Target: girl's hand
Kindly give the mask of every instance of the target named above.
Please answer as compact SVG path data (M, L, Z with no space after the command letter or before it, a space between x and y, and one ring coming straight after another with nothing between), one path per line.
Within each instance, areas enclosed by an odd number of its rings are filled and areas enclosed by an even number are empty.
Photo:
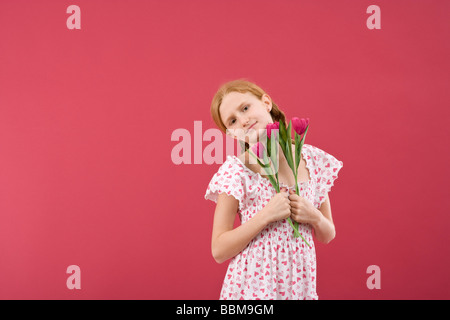
M289 190L290 195L289 196L291 211L291 219L299 223L305 223L313 225L320 220L320 212L315 208L311 202L296 194L295 190Z
M291 210L289 197L288 193L282 190L281 192L276 194L272 198L263 209L261 212L266 218L268 223L271 223L280 220L288 218L291 214Z

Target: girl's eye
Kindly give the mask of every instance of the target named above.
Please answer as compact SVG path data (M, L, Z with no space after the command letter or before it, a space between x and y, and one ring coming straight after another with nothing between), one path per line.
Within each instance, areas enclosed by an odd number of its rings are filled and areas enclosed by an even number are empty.
M250 105L245 105L242 110L245 111L247 111L249 109ZM233 125L234 124L236 120L234 119L230 121L230 125Z

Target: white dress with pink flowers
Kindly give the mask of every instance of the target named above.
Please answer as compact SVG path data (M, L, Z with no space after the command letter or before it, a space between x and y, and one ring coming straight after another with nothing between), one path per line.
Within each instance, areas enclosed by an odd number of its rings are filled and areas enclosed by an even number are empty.
M312 247L307 246L300 237L294 238L292 228L286 219L269 224L248 244L246 248L230 260L221 291L220 299L243 299L247 300L260 299L318 299L316 292L316 260L315 247L312 235L312 227L308 224L299 224L299 231ZM217 202L218 194L223 193L234 196L239 202L239 215L241 223L245 223L264 207L276 193L269 180L250 170L235 156L227 156L226 160L214 175L211 180L206 191L205 198ZM333 184L343 163L331 155L313 146L305 144L302 149L302 154L310 175L310 180L299 184L301 196L313 203L315 207L319 208Z

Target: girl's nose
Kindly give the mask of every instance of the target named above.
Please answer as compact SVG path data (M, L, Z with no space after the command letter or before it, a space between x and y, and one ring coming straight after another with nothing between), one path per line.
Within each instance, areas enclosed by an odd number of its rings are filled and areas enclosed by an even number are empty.
M249 120L246 118L241 118L241 124L243 128L248 127L249 123Z

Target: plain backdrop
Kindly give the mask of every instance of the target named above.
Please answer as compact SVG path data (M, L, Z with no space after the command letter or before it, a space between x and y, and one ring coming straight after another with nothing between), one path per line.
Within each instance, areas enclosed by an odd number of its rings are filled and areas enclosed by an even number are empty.
M0 299L218 299L227 264L217 264L211 256L210 241L215 203L203 199L208 183L221 164L173 164L170 151L179 143L170 139L175 129L185 128L194 138L194 121L202 121L202 132L215 127L209 112L211 99L221 83L238 78L247 78L263 87L288 117L310 117L311 123L306 142L330 153L345 164L330 194L337 237L328 245L317 243L317 291L320 299L450 299L450 257L448 248L450 215L449 181L450 33L449 1L348 1L231 0L105 1L94 0L60 1L1 0L0 9ZM81 29L68 30L66 8L74 3L81 8ZM81 271L81 290L68 290L66 267L77 264ZM381 8L381 29L369 30L366 25L368 6L374 4ZM373 264L381 269L381 289L368 290L366 269ZM210 142L202 142L203 150Z

